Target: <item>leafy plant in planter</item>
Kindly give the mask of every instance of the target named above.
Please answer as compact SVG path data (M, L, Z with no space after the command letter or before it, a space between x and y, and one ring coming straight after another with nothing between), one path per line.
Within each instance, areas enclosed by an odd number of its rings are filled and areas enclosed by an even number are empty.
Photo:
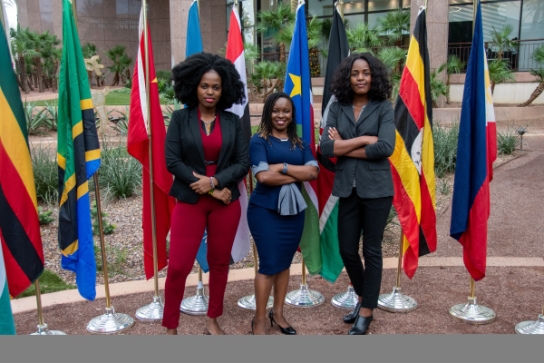
M520 107L524 107L529 105L544 92L544 44L535 49L532 55L533 60L539 65L539 69L531 69L530 73L537 78L540 82L536 89L533 92L527 101L519 105Z

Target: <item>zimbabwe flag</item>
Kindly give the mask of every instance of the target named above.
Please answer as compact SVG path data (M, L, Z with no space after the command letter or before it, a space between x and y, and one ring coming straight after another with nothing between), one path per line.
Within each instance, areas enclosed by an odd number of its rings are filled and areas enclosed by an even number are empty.
M58 233L62 267L76 273L76 282L80 296L93 301L95 297L96 267L91 218L88 180L100 166L100 152L89 82L77 30L72 12L72 4L67 0L63 0L63 50L59 78L58 137L59 215L59 228Z
M44 261L37 208L37 200L31 159L29 150L26 120L16 77L13 68L4 26L0 26L0 68L2 72L0 79L0 236L10 296L16 296L28 288L43 272ZM2 286L0 282L0 296L3 296Z
M390 158L395 192L393 203L396 209L403 233L404 271L408 277L412 278L417 268L419 257L435 251L437 242L436 225L435 178L434 169L434 151L432 129L432 103L430 85L429 59L427 45L426 12L423 7L418 15L409 47L408 54L400 85L399 96L395 107L396 141L394 152Z

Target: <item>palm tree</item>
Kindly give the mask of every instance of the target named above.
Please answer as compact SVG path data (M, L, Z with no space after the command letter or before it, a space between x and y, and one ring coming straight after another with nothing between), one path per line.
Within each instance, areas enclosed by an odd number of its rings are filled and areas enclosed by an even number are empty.
M280 3L277 7L276 10L262 11L258 14L259 21L256 27L257 31L260 33L276 34L290 24L294 22L295 14L291 10L291 6ZM284 42L278 41L279 44L280 62L285 63L285 52L286 46Z
M515 42L510 39L510 36L513 31L513 27L509 24L507 24L498 31L493 27L491 34L491 39L490 43L496 50L498 60L502 60L504 52L510 51L514 49Z
M442 73L447 67L448 63L447 62L443 64L437 69L431 71L430 76L430 88L432 103L432 107L438 107L437 102L440 96L444 96L449 97L449 85L444 83L438 78L438 74Z
M384 64L391 72L391 79L393 87L392 98L394 101L398 95L403 66L407 54L407 50L401 48L394 46L396 47L392 47L382 48L378 53L377 58L381 60Z
M127 77L130 79L130 71L127 72L132 61L132 59L126 55L126 46L122 45L117 45L105 52L108 57L112 61L112 65L108 67L108 70L114 73L114 78L112 82L111 86L119 85L120 82L124 82Z
M372 48L376 48L380 46L381 42L376 28L370 29L366 23L359 23L355 28L346 30L348 41L351 47L352 51L357 52L372 52Z
M449 91L450 87L450 78L452 74L456 73L460 73L464 67L466 63L458 57L454 55L450 55L447 60L447 62L438 68L442 70L437 73L440 73L445 67L447 76L446 84L448 91L446 97L446 103L450 105L450 95Z
M29 30L28 28L24 29L18 24L16 29L10 29L11 43L13 56L16 61L16 65L18 76L18 82L21 89L27 94L29 93L29 81L27 69L26 59L34 56L34 50L30 47L30 43L27 34Z
M507 82L515 81L512 70L510 68L503 60L497 59L488 63L489 74L491 85L491 93L493 94L496 84Z
M389 12L384 16L379 18L380 25L379 26L379 30L384 34L387 39L388 43L398 46L402 46L402 39L405 34L409 34L410 30L410 11L399 10L394 12Z
M533 92L528 100L521 104L517 106L524 107L529 105L538 97L544 92L544 44L535 49L532 55L533 60L539 65L539 69L531 69L530 73L539 79L540 82L536 89Z

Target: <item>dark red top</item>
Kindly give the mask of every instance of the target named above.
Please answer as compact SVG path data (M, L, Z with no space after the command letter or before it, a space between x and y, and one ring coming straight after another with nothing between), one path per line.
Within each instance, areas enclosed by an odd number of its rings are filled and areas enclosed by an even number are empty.
M217 167L217 164L222 144L222 138L220 124L220 119L219 114L217 114L214 127L210 134L211 135L206 135L205 131L200 127L203 146L204 151L204 155L205 161L213 161L215 164L206 164L206 176L211 177L215 175ZM199 122L203 122L200 119L200 112L198 112Z

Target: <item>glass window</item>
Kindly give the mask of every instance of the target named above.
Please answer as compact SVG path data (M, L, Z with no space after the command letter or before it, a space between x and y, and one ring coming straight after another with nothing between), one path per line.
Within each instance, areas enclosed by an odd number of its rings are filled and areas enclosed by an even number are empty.
M374 11L387 10L394 10L399 8L399 0L369 0L368 3L368 11L370 12Z
M333 12L333 6L332 1L325 2L321 0L307 0L306 3L307 3L308 13L309 17L318 16L316 17L327 16L332 16Z
M523 3L523 9L521 29L521 34L520 39L524 40L529 39L540 39L544 38L544 1L540 0L525 0Z
M364 13L365 8L364 4L365 0L358 0L360 1L356 1L346 2L344 4L344 14Z

